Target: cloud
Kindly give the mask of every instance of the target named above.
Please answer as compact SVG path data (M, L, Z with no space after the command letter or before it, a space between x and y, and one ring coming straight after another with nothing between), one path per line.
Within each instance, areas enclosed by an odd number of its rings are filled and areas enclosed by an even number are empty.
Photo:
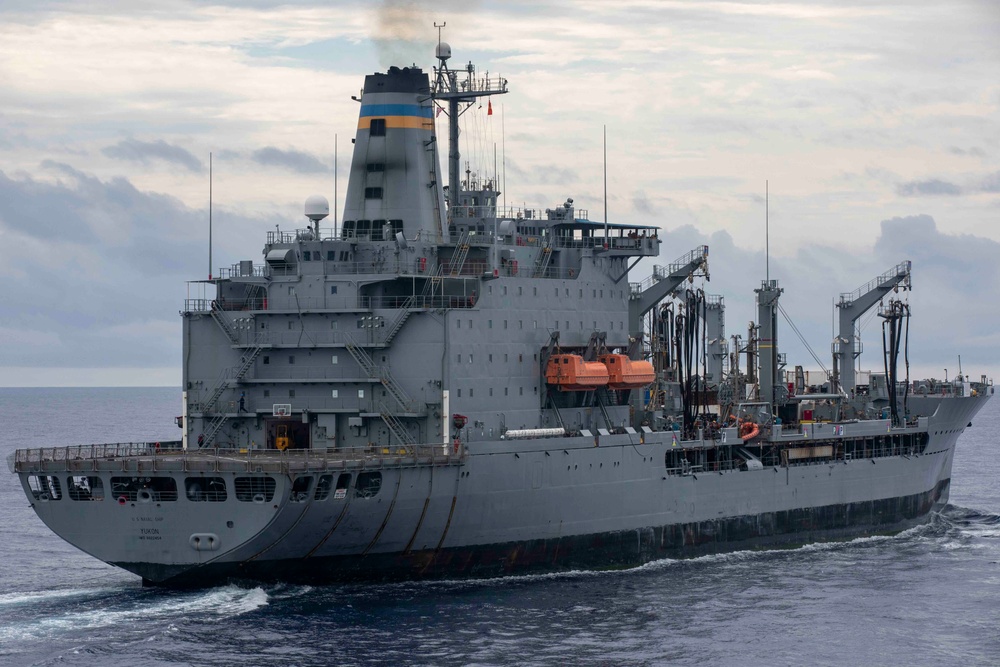
M981 158L986 158L986 152L982 149L978 147L972 147L965 149L955 146L953 146L948 149L951 154L962 156L969 156Z
M201 172L204 164L197 158L184 148L169 144L162 140L151 142L145 142L130 138L121 141L115 145L104 148L102 152L109 157L147 164L154 159L182 165L192 172Z
M276 166L290 169L299 173L325 173L330 172L330 168L311 154L291 149L283 150L269 146L254 151L251 155L252 160L262 165L269 166Z
M188 208L173 197L141 190L125 178L100 179L65 163L47 162L43 168L58 178L51 182L25 176L14 178L0 170L0 276L10 293L0 303L0 338L14 342L0 347L0 367L53 367L82 368L105 367L162 368L166 361L180 359L180 325L176 316L184 297L183 282L203 276L207 254L206 211ZM220 207L216 220L216 265L226 265L259 253L259 236L248 240L244 230L273 228L275 219L242 217Z
M952 183L938 179L932 179L923 181L912 181L898 184L896 189L898 194L902 196L935 196L939 195L954 196L961 195L963 191L961 187Z
M1000 193L1000 170L983 178L979 185L979 190L986 193Z

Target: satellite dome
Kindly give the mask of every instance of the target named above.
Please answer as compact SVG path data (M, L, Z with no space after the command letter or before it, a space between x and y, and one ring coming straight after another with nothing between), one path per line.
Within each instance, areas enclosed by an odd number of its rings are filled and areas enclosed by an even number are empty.
M440 42L436 48L436 57L441 60L446 60L450 58L452 54L451 48L449 44L444 42Z
M314 195L307 198L304 209L305 215L314 222L318 222L329 215L329 202L324 196L318 195Z

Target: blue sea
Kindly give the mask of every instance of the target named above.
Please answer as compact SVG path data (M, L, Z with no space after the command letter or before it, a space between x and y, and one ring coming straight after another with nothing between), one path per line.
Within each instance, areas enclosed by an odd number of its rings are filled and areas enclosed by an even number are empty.
M742 552L681 561L665 560L629 571L587 572L487 580L375 585L222 587L181 592L142 588L138 578L98 562L55 537L35 516L13 474L0 473L0 665L93 665L101 667L163 665L800 665L1000 665L1000 399L993 399L960 439L952 481L951 506L923 526L894 535L781 550ZM63 388L55 389L0 389L3 424L0 458L17 448L73 444L177 439L179 431L172 420L180 411L180 390L166 388Z

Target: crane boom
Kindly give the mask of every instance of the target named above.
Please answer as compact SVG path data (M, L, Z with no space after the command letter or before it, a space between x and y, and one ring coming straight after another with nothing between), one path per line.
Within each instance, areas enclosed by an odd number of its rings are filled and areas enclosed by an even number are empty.
M642 334L642 317L671 293L686 279L701 271L708 277L708 245L700 245L665 267L658 265L654 267L652 276L642 283L630 283L629 315L630 335Z
M849 392L855 388L855 362L860 353L858 348L859 336L856 331L856 322L866 312L876 304L890 291L901 285L906 289L910 289L911 261L905 260L852 292L841 294L837 307L839 311L839 332L832 345L833 357L833 377L834 389Z

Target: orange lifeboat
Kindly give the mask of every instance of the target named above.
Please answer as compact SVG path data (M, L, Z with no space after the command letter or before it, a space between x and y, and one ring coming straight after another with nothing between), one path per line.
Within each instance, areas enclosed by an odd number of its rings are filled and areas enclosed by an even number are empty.
M608 371L604 364L597 362L587 362L583 360L582 356L573 354L557 354L550 357L546 371L546 382L559 387L563 391L590 391L607 384L609 379Z
M623 354L606 354L599 356L599 361L606 367L609 374L609 389L636 389L646 387L655 380L655 372L651 363L647 361L633 361Z

